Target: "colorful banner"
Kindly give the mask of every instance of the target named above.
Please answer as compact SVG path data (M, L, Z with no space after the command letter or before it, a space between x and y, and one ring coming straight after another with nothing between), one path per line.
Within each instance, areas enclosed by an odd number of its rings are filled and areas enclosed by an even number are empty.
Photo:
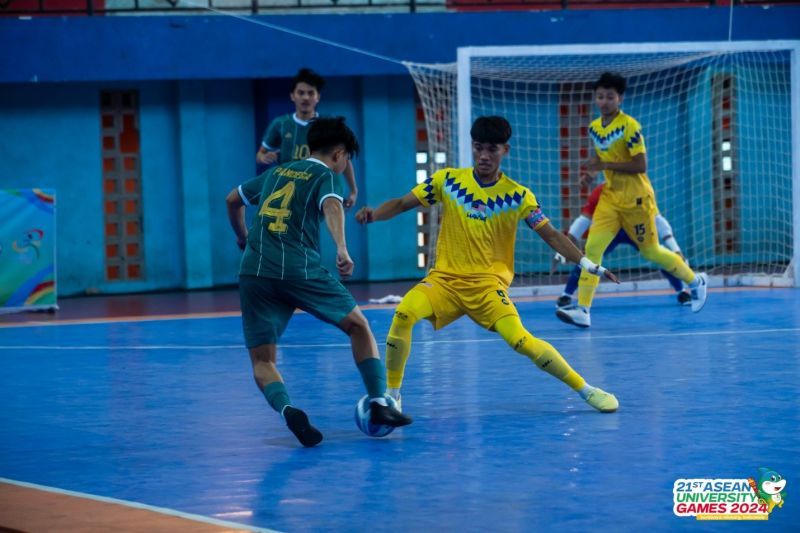
M0 190L0 313L27 310L56 308L55 259L55 190L16 189L12 190Z

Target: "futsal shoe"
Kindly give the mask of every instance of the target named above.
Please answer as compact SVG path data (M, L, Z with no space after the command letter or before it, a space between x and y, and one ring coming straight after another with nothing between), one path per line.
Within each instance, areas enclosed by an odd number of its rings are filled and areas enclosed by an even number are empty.
M680 305L689 305L692 300L692 296L690 290L683 290L677 294L677 300Z
M385 425L395 427L400 427L408 425L414 422L412 418L402 413L394 407L381 405L373 401L370 405L370 422L374 425Z
M697 273L698 283L697 287L691 288L691 298L692 296L691 304L692 312L697 313L704 307L707 299L707 291L708 285L706 273Z
M617 411L619 406L619 402L613 394L604 391L598 388L594 388L588 395L585 400L588 404L603 413L609 413Z
M570 324L583 328L587 328L591 326L590 314L587 308L575 305L572 305L556 309L556 316L564 322Z
M304 447L312 447L320 443L323 439L321 432L311 425L307 416L302 410L290 406L286 406L283 411L283 416L288 427Z
M559 308L571 306L572 302L572 297L568 295L561 295L557 300L556 304L558 309Z

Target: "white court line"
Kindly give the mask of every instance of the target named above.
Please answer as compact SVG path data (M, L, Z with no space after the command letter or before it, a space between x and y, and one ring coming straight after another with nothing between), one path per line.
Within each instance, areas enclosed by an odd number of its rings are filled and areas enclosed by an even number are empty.
M778 333L792 333L800 332L800 328L776 328L772 329L738 330L671 332L616 335L556 336L539 337L549 341L622 339L637 338L682 337L701 336L734 335L754 335ZM76 346L22 345L16 346L0 346L0 350L47 350L60 351L101 350L105 351L114 350L196 350L245 349L243 344L229 345L139 345L127 346L123 345L107 346L98 345ZM435 340L425 341L413 341L414 346L427 345L505 342L498 335L492 338ZM333 343L329 344L278 344L279 349L338 348L350 348L350 343Z
M261 528L212 518L161 507L153 506L141 503L95 495L20 481L0 477L0 482L23 487L30 488L52 493L73 496L96 501L121 505L133 508L146 510L162 514L229 528L260 533L277 533L276 530Z

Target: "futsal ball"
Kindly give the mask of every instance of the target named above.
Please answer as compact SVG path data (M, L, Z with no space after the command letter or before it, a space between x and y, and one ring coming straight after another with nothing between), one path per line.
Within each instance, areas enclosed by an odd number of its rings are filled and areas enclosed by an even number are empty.
M369 396L365 395L357 403L355 409L355 421L358 428L367 435L373 437L383 437L391 433L396 428L386 425L375 425L370 422L370 414L371 416ZM385 397L388 404L393 407L397 408L397 403L391 396L387 395Z

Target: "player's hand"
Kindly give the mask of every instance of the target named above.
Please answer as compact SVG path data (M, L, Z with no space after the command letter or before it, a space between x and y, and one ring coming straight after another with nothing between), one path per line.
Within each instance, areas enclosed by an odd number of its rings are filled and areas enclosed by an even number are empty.
M277 161L279 153L275 151L259 151L257 154L257 159L259 163L267 165L271 164Z
M586 171L595 175L600 171L604 170L603 166L603 162L598 159L590 159L585 162L582 166Z
M552 262L551 263L550 272L551 274L555 273L559 265L561 265L565 264L565 259L560 253L556 253L553 258Z
M237 246L238 246L240 250L244 251L246 247L247 242L247 238L246 236L242 238L237 238Z
M591 186L596 176L596 173L592 173L582 169L579 175L579 185L588 187Z
M606 269L603 274L604 274L604 277L613 282L617 284L621 283L620 282L618 278L611 271Z
M350 195L344 199L343 204L343 206L347 209L348 209L354 205L355 205L357 199L358 193L357 191L351 191Z
M354 267L354 263L346 249L342 249L337 251L336 263L338 272L341 277L348 277L352 274Z
M369 206L365 206L358 210L355 216L357 222L361 224L366 224L372 222L372 218L373 212L372 208L368 207Z

